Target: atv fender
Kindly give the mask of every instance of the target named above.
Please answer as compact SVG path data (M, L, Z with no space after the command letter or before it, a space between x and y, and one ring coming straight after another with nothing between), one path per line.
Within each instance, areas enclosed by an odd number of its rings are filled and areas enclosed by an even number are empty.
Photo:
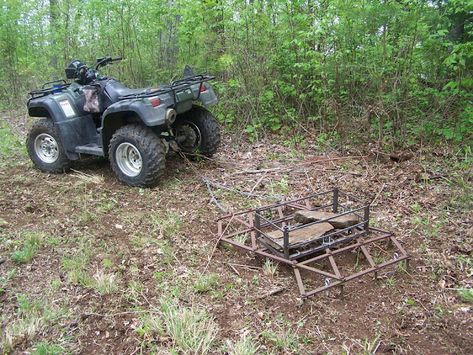
M94 121L90 114L80 116L81 111L74 104L73 100L71 100L65 95L58 95L56 96L47 96L30 100L28 103L28 112L31 117L49 117L58 128L62 145L64 147L67 157L71 160L77 160L80 155L74 151L77 146L89 143L94 140L97 135ZM74 113L67 116L64 110L58 103L65 100L67 99Z
M129 123L139 123L149 127L161 126L166 124L165 115L166 117L166 106L162 105L155 107L142 99L131 99L119 101L109 106L102 115L102 141L104 152L107 152L109 143L112 136L115 131L122 126Z
M203 92L199 93L198 97L199 99L202 103L204 107L208 107L214 105L218 102L218 99L212 87L208 83L206 86L206 90Z

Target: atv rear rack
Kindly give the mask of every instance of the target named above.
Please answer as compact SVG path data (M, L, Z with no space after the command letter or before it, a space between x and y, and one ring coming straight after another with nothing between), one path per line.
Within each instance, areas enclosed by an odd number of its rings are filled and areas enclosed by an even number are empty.
M213 80L216 76L204 75L195 75L174 81L170 84L166 85L162 85L157 89L148 89L140 93L120 96L118 100L138 99L143 98L147 98L156 96L168 93L173 93L174 99L177 92L184 90L192 86L197 84L201 84L207 81ZM199 93L200 96L200 90Z
M392 233L369 226L369 205L362 204L360 200L337 189L328 191L293 200L235 213L223 217L217 220L219 241L255 255L262 256L292 267L295 275L301 298L304 299L334 287L339 286L342 296L345 283L371 273L378 279L380 271L385 268L405 260L408 268L408 255ZM350 226L333 230L320 235L311 234L314 227L348 215L356 216ZM305 224L297 224L293 218L299 211L320 211L329 209L333 216ZM302 242L293 242L291 235L307 230L307 238ZM282 240L274 240L275 232L282 235Z

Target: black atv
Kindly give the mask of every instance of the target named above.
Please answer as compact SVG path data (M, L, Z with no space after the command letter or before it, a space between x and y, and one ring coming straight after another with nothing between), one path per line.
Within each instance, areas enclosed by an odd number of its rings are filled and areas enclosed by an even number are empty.
M32 161L42 171L57 173L66 171L71 166L71 161L79 159L83 155L95 155L109 158L112 169L120 180L130 185L147 187L155 185L164 171L166 155L170 148L195 155L211 156L216 152L220 139L219 125L213 115L205 108L216 103L218 99L208 81L215 77L204 75L194 75L190 66L184 70L184 78L156 88L136 89L129 89L116 80L99 74L98 69L111 63L121 60L121 58L102 57L98 59L95 68L89 68L78 60L72 61L65 71L67 79L71 79L73 83L68 83L64 80L55 81L44 84L41 90L31 91L27 106L30 116L44 118L35 122L29 132L27 139L27 150Z

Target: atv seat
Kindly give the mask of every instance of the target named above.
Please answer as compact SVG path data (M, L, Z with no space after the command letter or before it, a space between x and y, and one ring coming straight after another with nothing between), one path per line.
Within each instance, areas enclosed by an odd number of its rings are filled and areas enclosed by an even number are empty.
M149 89L148 88L132 89L126 87L113 79L109 79L111 80L108 80L105 86L105 90L113 103L117 102L121 96L129 95L133 95L142 93Z

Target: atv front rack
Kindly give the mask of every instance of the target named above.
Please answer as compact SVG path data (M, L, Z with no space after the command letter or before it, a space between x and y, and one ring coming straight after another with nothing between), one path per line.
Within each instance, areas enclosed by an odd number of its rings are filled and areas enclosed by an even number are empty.
M56 80L48 82L42 85L42 89L34 90L28 93L31 97L30 100L33 99L46 96L52 94L61 92L65 89L70 86L70 83L68 83L63 79L58 79L60 80ZM49 84L53 84L53 85L48 87Z
M232 246L252 254L268 258L291 267L294 272L301 298L304 299L334 287L339 286L342 296L345 283L371 273L378 279L383 269L405 260L408 268L408 255L392 233L369 226L369 205L360 204L360 200L337 189L328 191L293 200L231 214L217 220L219 242ZM316 227L351 214L357 218L352 218L352 223L349 227L332 229L322 234L313 232ZM324 210L332 216L305 224L300 224L294 221L295 215L301 212L314 212ZM299 237L304 229L307 235L302 242L291 236L291 233ZM279 234L282 238L276 240L274 236Z
M163 85L156 89L148 89L140 93L120 96L118 100L138 99L143 98L147 98L156 96L168 93L173 93L174 99L177 92L184 90L194 85L201 84L207 81L213 80L216 76L204 75L195 75L174 81L171 84Z

